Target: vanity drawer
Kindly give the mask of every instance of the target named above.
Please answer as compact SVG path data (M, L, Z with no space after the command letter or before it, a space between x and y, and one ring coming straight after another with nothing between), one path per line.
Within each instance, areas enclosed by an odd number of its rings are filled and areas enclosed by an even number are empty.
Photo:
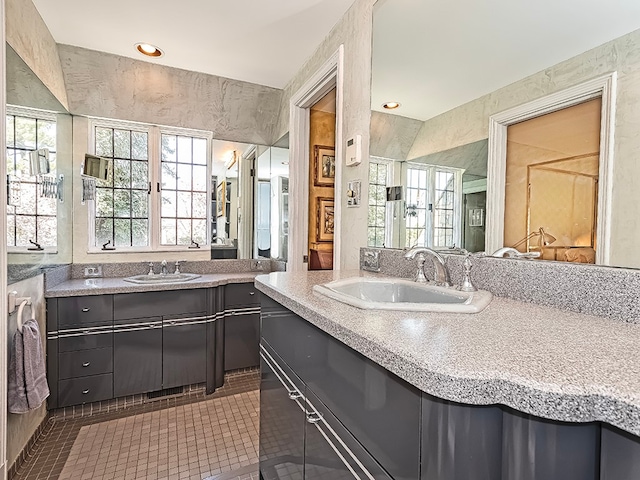
M80 326L98 324L111 324L113 317L113 295L92 295L94 296L68 297L58 299L58 328L62 329L71 326Z
M59 407L62 407L87 403L109 399L113 397L113 376L110 372L109 374L97 375L72 379L62 380L58 381L58 391Z
M67 379L101 374L112 373L113 369L113 355L112 348L100 348L102 349L85 350L68 352L59 354L59 379Z
M225 286L225 309L234 308L242 308L260 305L260 293L253 283L242 283L240 284L229 284Z
M115 295L114 300L114 318L116 321L129 319L135 319L145 317L166 317L174 315L191 314L195 314L208 310L207 305L207 289L194 289L190 290L183 290L152 292L120 294Z
M104 331L88 329L78 332L60 332L58 340L59 353L85 350L108 348L112 348L113 344L113 333L111 329Z

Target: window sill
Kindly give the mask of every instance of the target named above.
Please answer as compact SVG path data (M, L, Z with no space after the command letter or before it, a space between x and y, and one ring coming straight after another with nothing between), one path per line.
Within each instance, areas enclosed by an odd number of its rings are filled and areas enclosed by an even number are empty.
M177 247L163 247L155 249L125 248L117 248L114 250L103 250L98 248L94 249L88 249L86 254L124 254L147 253L167 253L176 252L193 253L206 251L210 251L210 245L204 245L199 248Z
M38 255L49 254L57 254L58 252L57 247L47 247L42 250L27 250L27 247L7 247L7 254L30 254L28 255L34 254Z

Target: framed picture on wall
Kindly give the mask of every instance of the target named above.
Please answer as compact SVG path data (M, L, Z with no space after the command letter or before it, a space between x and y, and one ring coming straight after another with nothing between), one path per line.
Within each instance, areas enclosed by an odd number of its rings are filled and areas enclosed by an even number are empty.
M216 217L226 216L226 181L223 181L218 184L216 192Z
M314 145L314 186L320 186L333 187L335 182L335 148L331 146Z
M332 242L334 234L334 198L328 198L318 197L316 200L317 207L316 208L316 242Z

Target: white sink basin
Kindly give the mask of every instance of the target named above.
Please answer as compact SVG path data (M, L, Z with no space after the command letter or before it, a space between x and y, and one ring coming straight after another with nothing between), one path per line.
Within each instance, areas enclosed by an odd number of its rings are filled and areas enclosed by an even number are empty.
M381 278L353 277L335 281L322 285L316 285L312 288L317 292L338 301L363 309L373 309L407 311L464 313L477 313L484 309L490 302L493 295L488 291L462 292L454 289L393 278Z
M124 281L140 284L158 284L177 283L186 282L200 277L201 275L186 273L181 273L177 274L163 274L147 275L149 274L140 275L124 278Z

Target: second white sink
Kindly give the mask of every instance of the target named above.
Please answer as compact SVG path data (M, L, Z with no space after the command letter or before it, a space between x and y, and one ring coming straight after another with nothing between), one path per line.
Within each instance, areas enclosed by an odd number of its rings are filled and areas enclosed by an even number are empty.
M407 311L465 313L477 313L484 309L490 302L493 295L488 291L463 292L450 288L418 283L402 279L390 278L353 277L328 283L323 285L316 285L312 288L317 292L338 301L363 309L373 309Z
M149 274L140 275L124 278L124 280L131 283L144 284L153 284L176 283L186 282L200 277L201 275L186 273L180 273L178 274L163 274L147 275Z

